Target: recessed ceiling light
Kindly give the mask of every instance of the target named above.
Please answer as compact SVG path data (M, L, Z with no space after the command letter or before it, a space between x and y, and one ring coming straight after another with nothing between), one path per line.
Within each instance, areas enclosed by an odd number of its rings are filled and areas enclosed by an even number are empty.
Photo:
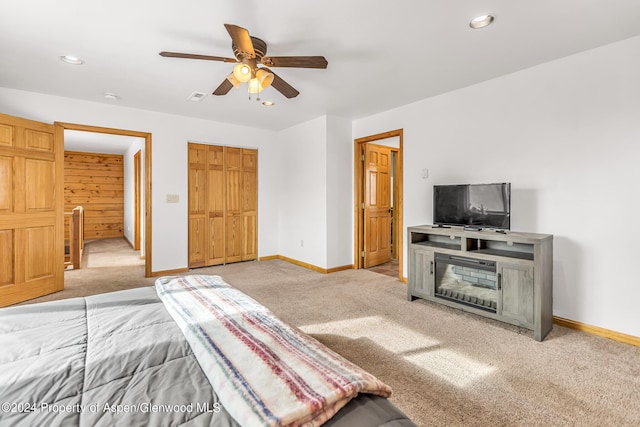
M119 98L116 94L112 93L105 93L103 94L104 98L111 100L118 100Z
M271 101L264 101L263 100L262 105L267 106L271 106L275 105L275 102Z
M486 14L487 15L482 15L475 18L470 21L469 26L472 28L476 29L483 28L491 24L494 20L494 16Z
M66 63L74 65L80 65L84 64L84 61L76 57L72 56L64 55L65 56L60 56L60 60Z

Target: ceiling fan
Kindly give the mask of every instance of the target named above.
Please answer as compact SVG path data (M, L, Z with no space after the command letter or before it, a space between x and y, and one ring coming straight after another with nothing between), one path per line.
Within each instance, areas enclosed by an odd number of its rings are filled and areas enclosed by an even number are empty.
M273 72L268 67L320 68L325 70L329 62L322 56L266 56L267 48L267 43L256 37L251 36L245 28L230 24L224 24L232 40L232 48L235 58L161 51L160 56L168 57L207 60L236 63L232 73L228 75L213 93L213 95L226 95L232 87L238 87L240 83L247 82L249 93L259 93L267 87L272 86L288 98L293 98L300 94L297 90Z

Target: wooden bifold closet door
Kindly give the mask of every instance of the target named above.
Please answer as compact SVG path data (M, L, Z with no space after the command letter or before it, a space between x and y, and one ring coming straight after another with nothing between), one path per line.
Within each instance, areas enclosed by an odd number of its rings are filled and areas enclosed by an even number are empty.
M193 268L256 259L257 255L257 150L201 144L188 143L189 179L189 267Z

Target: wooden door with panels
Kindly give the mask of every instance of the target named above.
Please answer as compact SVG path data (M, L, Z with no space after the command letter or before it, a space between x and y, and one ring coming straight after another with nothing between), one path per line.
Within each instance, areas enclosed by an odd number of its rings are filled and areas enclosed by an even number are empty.
M207 196L203 203L207 208L206 239L208 252L206 258L205 265L214 265L226 263L225 255L226 237L225 208L225 180L224 147L220 146L203 146L206 147L208 163L207 170Z
M0 114L0 306L6 306L58 291L63 289L64 252L63 219L63 138L54 131L54 125L42 123Z
M193 268L256 259L257 255L257 150L200 144L189 143L189 266Z
M188 149L188 157L189 161L188 172L188 235L189 257L189 268L206 266L208 252L207 245L207 241L208 233L205 224L208 220L207 199L207 182L206 184L208 163L207 156L207 147L199 144L189 144Z
M226 184L225 188L226 202L226 245L225 250L226 262L236 262L242 260L242 233L243 229L242 206L242 149L238 148L225 147L225 178Z
M257 247L258 236L257 235L257 205L258 201L257 194L257 187L258 183L257 174L257 160L258 162L257 150L242 149L242 209L243 227L242 250L242 260L250 260L257 259L258 254Z
M391 257L391 147L365 143L364 162L364 266L366 268L390 261Z

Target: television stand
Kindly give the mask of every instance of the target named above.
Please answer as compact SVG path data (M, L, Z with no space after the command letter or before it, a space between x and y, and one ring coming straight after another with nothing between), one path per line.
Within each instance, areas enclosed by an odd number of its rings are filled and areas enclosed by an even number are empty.
M447 229L437 226L423 225L408 228L409 269L407 296L409 301L421 298L531 330L535 340L542 341L553 327L553 272L553 235L489 230L483 231L454 228Z

